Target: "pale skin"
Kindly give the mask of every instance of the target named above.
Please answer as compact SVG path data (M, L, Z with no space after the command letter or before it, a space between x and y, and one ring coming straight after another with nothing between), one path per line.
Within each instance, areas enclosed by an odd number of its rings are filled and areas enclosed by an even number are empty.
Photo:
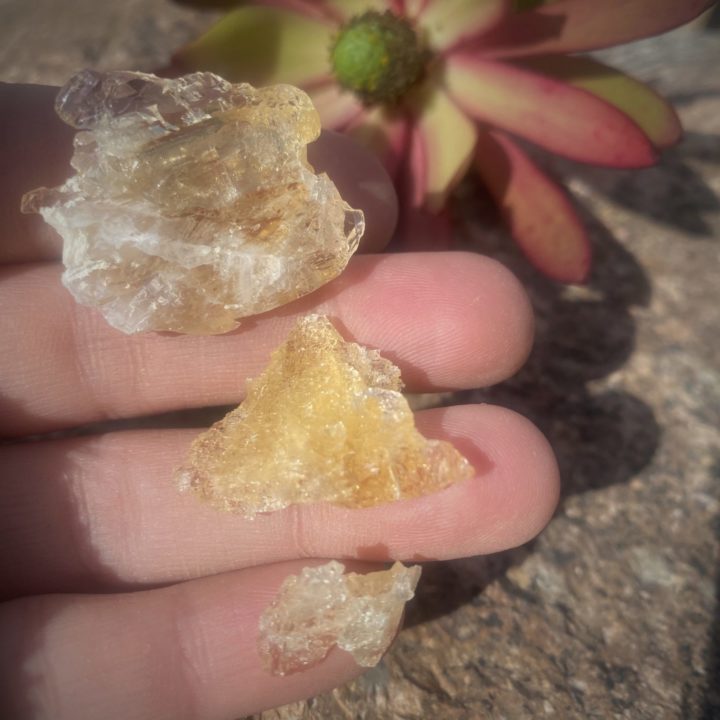
M0 434L7 442L0 446L0 594L0 713L1 717L201 720L230 719L322 693L363 672L345 652L334 650L318 666L282 679L264 672L256 650L257 620L285 577L312 563L341 558L351 568L378 569L384 560L448 559L501 551L532 539L549 521L558 499L558 468L547 442L531 422L501 407L473 405L418 412L417 423L424 435L453 441L477 469L477 477L433 495L359 511L317 505L296 507L250 520L219 512L176 490L171 479L197 430L151 429L27 441L25 437L115 418L129 418L178 409L239 402L246 378L257 374L300 314L327 313L346 338L376 348L399 365L410 392L483 387L507 378L521 366L531 347L533 332L532 310L518 281L496 261L464 253L376 254L391 238L396 204L391 186L373 159L341 136L326 136L311 156L367 214L368 232L363 251L336 281L300 301L252 320L242 330L219 337L126 336L108 326L98 312L77 305L60 283L59 241L37 217L22 217L17 211L22 193L37 186L57 184L67 171L69 134L52 115L53 88L0 86L1 117L12 115L0 134L5 171L1 179L0 276Z

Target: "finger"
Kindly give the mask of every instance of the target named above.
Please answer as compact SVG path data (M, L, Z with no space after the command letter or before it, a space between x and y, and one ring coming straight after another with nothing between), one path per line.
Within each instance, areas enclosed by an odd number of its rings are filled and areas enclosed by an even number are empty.
M398 215L397 197L390 178L378 158L350 137L331 131L325 130L319 140L308 147L308 159L317 172L325 172L334 182L343 198L351 207L362 209L365 215L366 228L360 244L359 252L372 253L381 252L389 242L396 227Z
M57 117L53 107L57 88L47 86L0 84L0 152L4 169L0 182L0 216L6 219L0 231L0 263L15 263L59 259L62 249L60 238L38 215L24 215L19 211L23 193L41 186L51 187L59 185L71 174L70 161L74 131ZM325 131L319 140L308 148L309 159L318 172L326 172L336 184L344 199L352 206L363 210L366 217L366 230L360 249L365 252L377 252L387 244L393 232L397 217L397 201L391 181L377 158L349 137Z
M249 519L217 510L190 495L179 493L172 478L173 469L179 466L195 433L191 431L158 431L117 433L100 438L4 448L0 456L6 468L6 481L0 488L0 507L4 507L0 534L0 574L4 591L14 596L28 593L115 590L172 582L249 566L304 557L343 557L370 560L447 559L494 552L522 544L542 530L554 510L558 495L558 474L553 454L544 438L529 421L503 408L484 405L430 410L417 414L419 427L426 436L450 440L463 452L476 470L476 477L429 496L356 511L322 504L299 506Z
M347 653L335 649L315 667L284 677L272 676L262 669L256 646L259 618L286 577L313 563L294 562L236 572L151 591L117 595L75 596L45 596L5 604L0 611L0 630L4 639L0 647L0 706L2 717L67 719L86 718L153 720L228 720L315 695L346 682L362 672Z
M55 232L37 215L23 215L20 211L21 199L25 192L40 186L54 186L63 182L70 173L69 163L72 150L73 129L64 124L52 110L57 88L37 85L19 85L0 83L0 155L3 169L0 178L0 217L4 218L0 231L0 263L18 263L58 258L61 253L61 241Z
M305 298L244 323L239 331L214 338L145 335L127 336L108 326L98 312L77 305L61 286L55 266L26 266L21 274L8 268L0 285L0 329L6 345L0 357L0 433L16 435L44 431L115 417L130 417L175 409L231 403L240 400L246 378L257 376L300 315L315 311L329 315L345 338L376 348L400 366L406 386L413 391L474 387L493 383L513 373L525 360L532 341L532 312L523 290L513 276L499 264L476 255L457 253L433 253L357 257L340 278Z

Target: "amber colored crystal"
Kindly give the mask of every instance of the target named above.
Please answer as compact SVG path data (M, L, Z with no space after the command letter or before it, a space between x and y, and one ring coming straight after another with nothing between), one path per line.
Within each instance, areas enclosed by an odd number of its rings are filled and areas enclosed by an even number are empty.
M340 562L333 561L321 566L304 568L299 575L287 577L278 594L260 618L258 650L265 668L275 675L286 675L313 665L325 657L333 644L350 653L359 665L369 667L376 665L396 635L405 603L412 598L421 573L420 566L406 567L397 561L389 570L364 574L344 573L344 567Z
M220 508L239 512L249 516L299 503L327 502L351 508L361 508L431 493L473 475L472 466L449 442L425 439L415 428L413 415L401 391L400 370L373 350L344 341L325 316L308 316L301 319L284 344L273 353L269 365L257 379L249 382L245 401L193 442L185 466L178 471L179 484Z
M82 71L69 80L57 96L56 111L65 122L78 129L72 163L76 173L57 189L38 188L23 197L23 211L38 212L63 236L64 283L80 303L99 308L111 325L127 333L160 330L199 334L223 333L236 327L239 319L285 304L328 282L341 272L356 249L365 225L361 211L350 209L326 174L315 175L306 158L306 146L320 135L320 119L307 94L286 84L256 89L247 84L232 84L211 73L196 73L175 79L163 79L144 73Z

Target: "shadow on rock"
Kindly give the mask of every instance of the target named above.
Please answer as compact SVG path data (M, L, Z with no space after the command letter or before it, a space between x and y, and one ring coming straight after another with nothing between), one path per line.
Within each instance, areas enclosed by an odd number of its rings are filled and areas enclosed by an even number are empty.
M683 231L691 237L706 239L713 236L713 229L706 215L720 213L720 201L715 193L689 161L698 160L711 163L720 162L717 139L715 135L689 132L678 145L663 152L663 162L657 166L641 170L622 171L580 167L573 169L573 174L619 205L655 221Z
M703 706L699 720L717 720L720 716L720 574L718 574L715 581L715 614L709 635L705 655L705 669L706 679ZM715 499L720 501L720 457L718 457L713 468L713 473L716 480L715 489ZM716 517L713 528L715 539L720 540L720 517Z
M621 368L634 350L636 326L630 309L648 304L652 292L647 277L633 256L622 248L603 225L586 213L584 219L594 243L595 268L586 288L567 288L540 277L512 247L510 239L495 232L479 231L483 251L498 258L518 275L531 296L536 313L537 329L535 348L526 366L512 379L492 388L454 394L453 403L487 402L508 407L531 419L544 433L554 448L561 470L563 500L572 495L627 482L649 463L659 443L660 430L651 409L641 399L614 389L595 389L595 383ZM427 565L414 604L408 609L407 624L419 624L449 613L476 598L491 582L503 579L509 568L522 562L534 549L532 544L490 556Z

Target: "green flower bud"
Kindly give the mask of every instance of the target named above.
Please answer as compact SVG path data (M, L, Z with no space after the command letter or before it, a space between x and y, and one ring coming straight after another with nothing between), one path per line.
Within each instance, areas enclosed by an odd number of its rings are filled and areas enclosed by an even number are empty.
M350 20L340 31L331 50L331 62L336 77L341 86L353 92L366 104L389 104L396 101L422 77L430 54L420 43L417 35L408 21L389 12L369 11Z

